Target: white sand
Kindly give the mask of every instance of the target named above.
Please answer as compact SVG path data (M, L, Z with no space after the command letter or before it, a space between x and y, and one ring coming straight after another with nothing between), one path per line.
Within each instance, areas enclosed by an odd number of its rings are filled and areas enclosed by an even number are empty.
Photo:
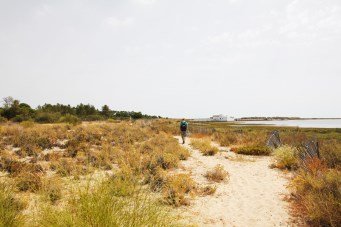
M228 171L230 178L226 182L216 183L217 191L212 195L194 198L190 206L180 208L183 214L199 226L294 226L290 219L287 202L282 199L289 194L287 187L288 181L280 171L268 167L271 163L271 157L256 157L252 158L244 156L239 156L239 158L235 158L235 154L231 152L220 152L214 156L204 156L197 150L192 149L187 142L184 146L191 150L191 156L187 161L181 162L185 171L190 173L193 179L197 181L201 186L210 184L203 175L209 170L220 164Z

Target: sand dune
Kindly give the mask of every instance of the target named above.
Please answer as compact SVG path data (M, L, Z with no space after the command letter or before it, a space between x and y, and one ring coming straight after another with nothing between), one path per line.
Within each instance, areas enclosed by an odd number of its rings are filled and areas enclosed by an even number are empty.
M187 161L181 162L185 171L190 173L193 178L201 185L206 185L210 184L203 175L218 164L222 165L229 173L230 177L228 181L217 184L217 191L212 196L199 197L195 198L190 206L181 208L183 212L190 220L194 221L200 226L292 226L288 209L288 203L282 199L289 194L287 187L288 181L282 172L268 167L271 162L271 157L255 157L237 156L226 148L221 148L225 152L220 152L214 156L204 156L197 150L191 148L187 142L184 146L191 150L191 156Z

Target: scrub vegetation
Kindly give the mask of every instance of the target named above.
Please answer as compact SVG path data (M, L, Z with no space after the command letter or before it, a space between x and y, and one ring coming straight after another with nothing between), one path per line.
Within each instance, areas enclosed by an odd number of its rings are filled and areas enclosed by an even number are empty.
M7 122L0 125L0 171L1 175L0 204L1 226L157 226L170 226L179 225L178 214L170 208L189 204L191 197L196 194L196 183L187 174L172 174L171 170L177 168L181 160L186 160L190 155L188 150L182 147L170 132L175 126L173 122L166 120L139 120L137 121L120 121L84 122L80 124L67 123L47 124L39 124L32 122L13 123Z
M126 120L112 119L96 122L84 122L82 117L64 114L64 123L40 124L30 120L14 123L5 118L0 125L0 226L147 226L165 226L182 225L173 207L185 206L190 204L193 197L197 195L204 196L213 194L217 187L199 187L190 175L173 171L178 168L181 160L186 160L190 155L189 151L180 145L173 137L179 130L177 121L164 119L142 120ZM300 214L307 224L313 226L337 226L341 221L341 197L340 193L341 183L341 131L337 129L314 129L280 128L280 136L284 146L274 149L266 147L267 138L273 127L233 125L229 123L218 123L190 122L189 130L193 136L191 146L201 151L203 155L215 155L219 149L211 144L212 140L236 152L238 157L244 154L253 155L272 155L274 160L274 167L292 172L293 176L290 186L292 192L293 210L296 214ZM320 158L309 159L303 164L299 157L302 143L310 139L318 140L320 147ZM228 179L228 173L219 165L205 174L210 181L219 182Z

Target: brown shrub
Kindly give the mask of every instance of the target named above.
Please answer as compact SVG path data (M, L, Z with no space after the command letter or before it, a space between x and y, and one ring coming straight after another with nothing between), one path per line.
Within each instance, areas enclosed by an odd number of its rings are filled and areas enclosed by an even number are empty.
M223 166L219 165L218 165L212 170L207 172L205 175L206 178L211 181L218 182L224 181L226 178L227 177L229 176L227 171L224 170Z

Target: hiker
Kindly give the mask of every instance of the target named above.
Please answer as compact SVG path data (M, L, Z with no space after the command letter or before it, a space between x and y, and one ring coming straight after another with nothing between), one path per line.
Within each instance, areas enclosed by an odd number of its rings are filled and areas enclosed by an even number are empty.
M180 122L180 127L181 135L183 142L182 144L185 144L185 139L187 135L187 133L188 123L184 120L186 119L182 119L181 124Z

